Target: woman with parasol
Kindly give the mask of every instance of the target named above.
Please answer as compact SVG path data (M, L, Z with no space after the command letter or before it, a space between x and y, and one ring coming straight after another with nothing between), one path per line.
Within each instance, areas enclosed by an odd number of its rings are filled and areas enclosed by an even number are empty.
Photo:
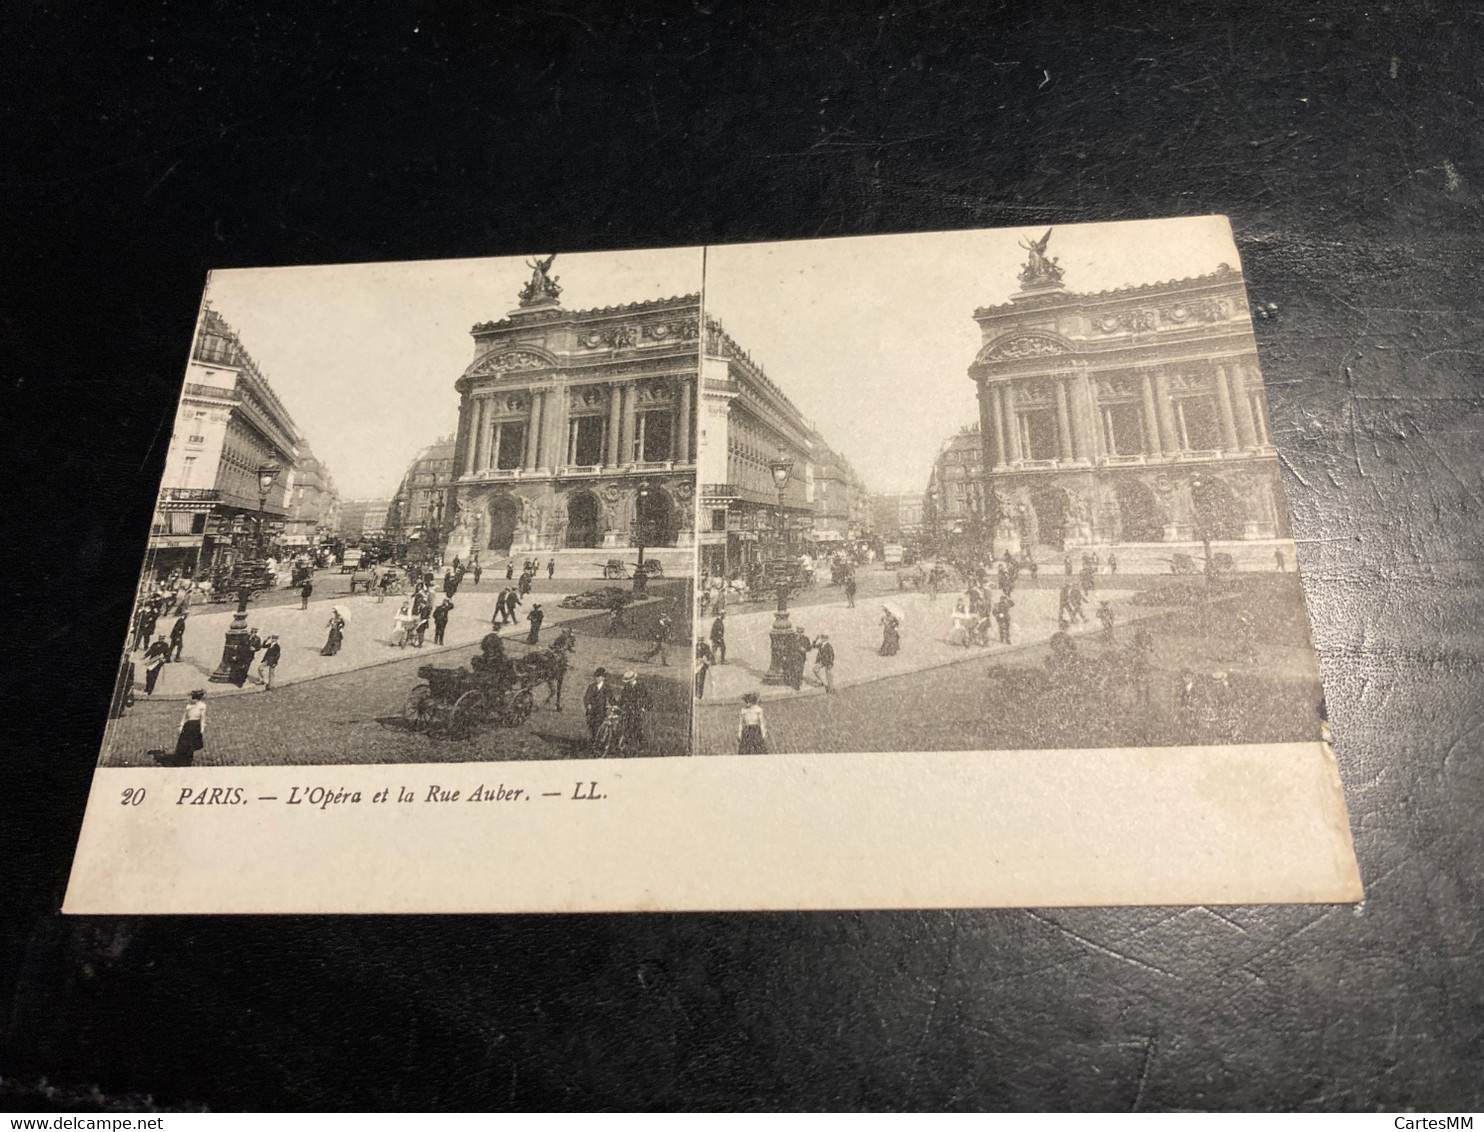
M895 606L889 603L884 603L882 607L883 611L881 622L883 629L883 639L878 654L882 656L892 656L898 653L900 645L899 629L903 618L902 612Z

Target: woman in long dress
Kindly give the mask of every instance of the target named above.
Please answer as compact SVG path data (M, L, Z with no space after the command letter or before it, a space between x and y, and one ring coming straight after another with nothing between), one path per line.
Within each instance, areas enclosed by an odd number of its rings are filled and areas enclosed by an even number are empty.
M892 656L897 654L900 645L899 626L899 620L888 610L884 610L881 622L883 629L883 641L878 651L880 656Z
M767 754L767 729L765 717L757 693L748 693L743 696L743 706L741 710L738 729L738 754Z
M408 644L409 635L416 622L416 618L411 612L409 603L403 602L394 620L393 631L390 644L397 647L404 647Z
M337 609L332 611L332 615L328 622L329 631L327 641L320 653L325 656L332 656L337 655L340 649L343 637L343 632L346 622Z
M204 747L204 738L206 707L204 702L205 692L201 688L192 691L181 721L174 753L174 765L187 766L192 764L195 753Z

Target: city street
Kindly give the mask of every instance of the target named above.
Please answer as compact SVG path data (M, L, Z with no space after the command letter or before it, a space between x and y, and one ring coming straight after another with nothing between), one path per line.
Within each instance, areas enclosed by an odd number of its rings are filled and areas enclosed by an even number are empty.
M1016 588L1016 614L1028 606L1041 609L1041 625L1028 628L1015 646L973 650L961 663L932 662L942 641L925 641L917 668L842 686L834 697L807 683L801 693L769 687L764 698L770 752L822 752L974 750L1301 741L1319 739L1322 697L1296 575L1243 576L1238 590L1207 607L1127 606L1128 589L1114 605L1137 617L1153 639L1145 703L1132 685L1081 678L1051 678L1046 671L1046 620L1055 630L1056 577L1042 574L1038 589ZM697 714L697 753L735 755L740 693L713 699L711 684ZM1097 625L1073 630L1080 658L1103 664L1132 640L1131 617L1121 616L1111 649ZM827 607L810 609L806 628L827 624ZM841 664L881 659L842 649ZM1182 697L1182 688L1192 673L1198 695ZM761 678L753 655L745 679ZM910 620L903 630L903 653L912 641ZM1169 586L1169 576L1142 580ZM860 600L854 614L872 616ZM744 636L755 653L759 638Z
M295 604L251 606L249 621L263 635L279 633L284 650L274 689L209 683L233 606L199 607L190 614L183 662L166 665L153 700L143 696L140 654L133 655L141 682L136 706L108 726L101 762L110 766L155 766L153 751L173 749L184 700L192 688L206 688L208 709L206 744L195 765L278 765L506 760L589 756L581 699L594 667L602 665L618 676L627 668L636 670L652 696L645 741L648 754L685 754L689 748L690 658L680 627L673 632L667 668L640 660L650 649L649 640L608 636L607 614L559 608L563 594L602 587L604 582L588 577L538 581L519 612L523 615L539 600L547 616L540 636L542 649L565 623L577 633L578 649L570 660L560 710L544 706L545 686L535 688L536 712L525 725L507 730L493 725L470 738L457 740L408 730L400 714L421 665L466 667L486 632L503 578L459 589L443 648L433 646L431 629L424 648L391 646L391 622L402 601L341 594L336 575L321 571L308 611ZM641 625L666 605L679 622L683 613L680 589L661 586L626 614ZM320 657L330 606L338 604L350 615L342 651L335 657ZM525 620L501 632L511 659L525 654Z

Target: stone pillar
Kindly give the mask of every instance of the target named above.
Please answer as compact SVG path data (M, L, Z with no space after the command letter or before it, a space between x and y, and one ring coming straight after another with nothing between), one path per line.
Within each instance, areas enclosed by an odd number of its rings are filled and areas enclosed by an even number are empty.
M456 479L468 473L470 460L469 447L469 440L471 408L469 396L465 391L460 398L459 423L455 446L453 475Z
M524 465L527 470L535 470L539 465L541 451L540 440L542 428L543 402L545 395L542 391L532 390L531 396Z
M1256 428L1251 405L1247 392L1244 368L1241 364L1233 364L1228 373L1230 384L1230 393L1235 411L1237 428L1241 445L1245 448L1255 447L1257 443Z
M990 402L992 420L993 466L1002 467L1008 463L1005 438L1004 417L1002 405L1001 391L998 386L988 385L986 389Z
M637 462L634 450L636 435L637 407L637 388L632 382L624 384L622 426L620 446L620 464L627 465Z
M493 426L489 460L491 468L500 468L500 456L503 438L503 422L497 421Z
M688 377L681 377L678 445L676 459L683 464L689 462L691 457L691 421L692 379Z
M473 470L477 473L481 473L488 467L486 429L489 402L487 398L476 398L473 404L473 425L474 453Z
M1020 420L1017 409L1015 389L1013 384L1004 385L1005 413L1009 444L1010 464L1019 463L1023 458L1021 445Z
M1094 463L1101 453L1096 419L1096 413L1090 379L1085 372L1069 378L1073 422L1077 432L1077 458Z
M1074 457L1073 440L1071 432L1067 392L1064 380L1058 377L1054 379L1060 452L1061 459L1070 461Z
M564 463L567 430L569 395L565 388L556 388L547 392L543 406L543 430L545 445L544 467L555 469Z
M1103 407L1102 412L1102 426L1105 449L1108 455L1113 456L1119 455L1118 447L1114 429L1111 407Z
M619 384L613 384L610 388L608 427L606 439L607 465L611 467L619 465L621 418L623 386Z
M1154 376L1155 392L1155 404L1158 421L1161 446L1165 454L1173 455L1181 450L1175 431L1173 416L1173 405L1169 389L1168 379L1163 370L1158 370Z
M1183 402L1177 399L1174 403L1178 436L1181 449L1190 452L1191 448L1183 408Z
M1162 455L1151 375L1146 371L1141 374L1141 390L1145 448L1146 454L1156 456Z
M1235 451L1239 443L1226 367L1216 366L1214 376L1214 380L1223 429L1223 446L1228 451Z

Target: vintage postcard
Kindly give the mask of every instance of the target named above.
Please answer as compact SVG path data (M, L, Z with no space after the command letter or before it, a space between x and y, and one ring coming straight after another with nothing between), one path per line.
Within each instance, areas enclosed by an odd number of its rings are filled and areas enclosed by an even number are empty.
M1207 218L501 259L214 272L207 285L67 902L67 912L436 912L915 907L1356 900L1362 893L1309 630L1240 262L1225 218Z

